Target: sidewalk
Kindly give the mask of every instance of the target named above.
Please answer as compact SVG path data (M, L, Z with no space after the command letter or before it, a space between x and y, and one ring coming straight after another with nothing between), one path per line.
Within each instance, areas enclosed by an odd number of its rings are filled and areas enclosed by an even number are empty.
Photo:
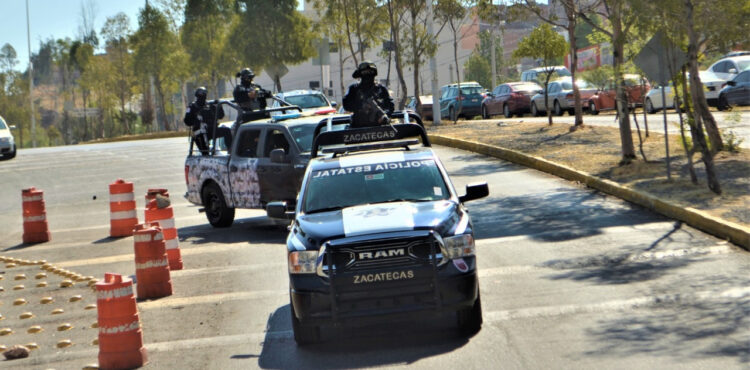
M719 196L711 192L706 185L704 168L699 155L693 156L699 181L698 186L691 183L686 164L686 159L679 136L670 136L671 180L666 179L664 136L652 133L644 142L643 149L648 162L644 161L638 148L638 135L634 129L633 136L638 158L629 165L617 166L621 156L619 130L613 127L589 126L570 133L570 124L522 123L508 123L505 119L483 121L459 121L457 125L445 124L439 127L427 127L433 143L476 151L547 172L625 199L676 219L750 249L750 153L746 150L736 153L721 152L714 159L723 193Z

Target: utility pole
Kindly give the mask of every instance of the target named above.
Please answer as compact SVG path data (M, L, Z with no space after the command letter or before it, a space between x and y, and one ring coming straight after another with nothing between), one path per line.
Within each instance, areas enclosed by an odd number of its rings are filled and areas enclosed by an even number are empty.
M432 93L432 102L433 124L438 127L441 123L440 104L440 100L438 84L437 67L435 55L433 54L430 58L431 87ZM426 0L427 16L427 34L437 42L437 38L433 31L433 24L434 20L433 13L433 0ZM419 99L418 95L415 99Z
M29 58L29 91L30 107L31 125L32 147L35 148L36 146L36 129L34 109L33 94L33 65L31 56L30 35L29 11L28 0L26 0L26 7L27 29L27 42Z

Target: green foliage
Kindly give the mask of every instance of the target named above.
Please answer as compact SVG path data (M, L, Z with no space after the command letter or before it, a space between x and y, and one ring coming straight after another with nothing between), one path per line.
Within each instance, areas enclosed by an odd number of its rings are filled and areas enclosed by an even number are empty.
M490 84L492 83L491 74L491 67L488 60L475 51L474 51L464 64L465 77L467 81L475 81L485 88L495 88Z
M233 25L229 41L233 47L239 60L255 69L259 69L284 64L298 64L315 55L316 52L311 43L316 37L311 22L297 10L295 0L238 0L242 9L239 15L239 20ZM281 90L280 81L276 81L277 89Z
M563 36L555 32L550 25L546 23L542 23L538 27L531 31L529 35L521 40L518 45L517 49L513 51L513 56L517 58L522 58L526 57L541 61L541 66L545 68L555 65L556 61L565 56L568 51L569 47ZM551 69L549 73L554 72Z
M603 90L609 82L613 80L614 76L614 72L612 66L608 65L604 65L594 69L580 72L580 78L599 89Z
M744 141L744 138L740 137L733 130L727 129L720 130L724 145L724 148L730 152L734 153L738 153L741 149L741 145ZM725 117L725 121L729 122L734 126L741 124L742 116L740 111L730 111Z

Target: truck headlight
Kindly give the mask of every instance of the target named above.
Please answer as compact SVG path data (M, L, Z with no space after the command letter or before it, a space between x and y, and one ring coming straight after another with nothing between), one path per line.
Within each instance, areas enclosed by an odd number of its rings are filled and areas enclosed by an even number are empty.
M475 242L472 234L463 234L458 236L446 237L443 239L446 255L450 259L455 259L468 256L471 256L475 254Z
M293 252L290 252L288 259L288 266L290 274L312 274L316 272L316 262L318 255L318 251L297 251Z

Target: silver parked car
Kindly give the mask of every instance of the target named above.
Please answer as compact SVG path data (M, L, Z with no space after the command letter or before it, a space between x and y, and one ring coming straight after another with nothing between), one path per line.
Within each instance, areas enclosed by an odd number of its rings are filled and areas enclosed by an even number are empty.
M572 114L575 102L574 99L572 78L563 78L550 82L547 87L548 95L548 104L554 114L560 116L566 111ZM585 81L580 80L575 82L579 90L581 97L582 109L588 109L589 98L595 94L597 90L586 83ZM532 116L537 116L546 112L545 99L543 91L542 90L531 99L531 112Z
M2 158L7 159L14 158L16 155L16 145L12 134L9 130L17 128L14 126L8 126L2 117L0 115L0 154Z

